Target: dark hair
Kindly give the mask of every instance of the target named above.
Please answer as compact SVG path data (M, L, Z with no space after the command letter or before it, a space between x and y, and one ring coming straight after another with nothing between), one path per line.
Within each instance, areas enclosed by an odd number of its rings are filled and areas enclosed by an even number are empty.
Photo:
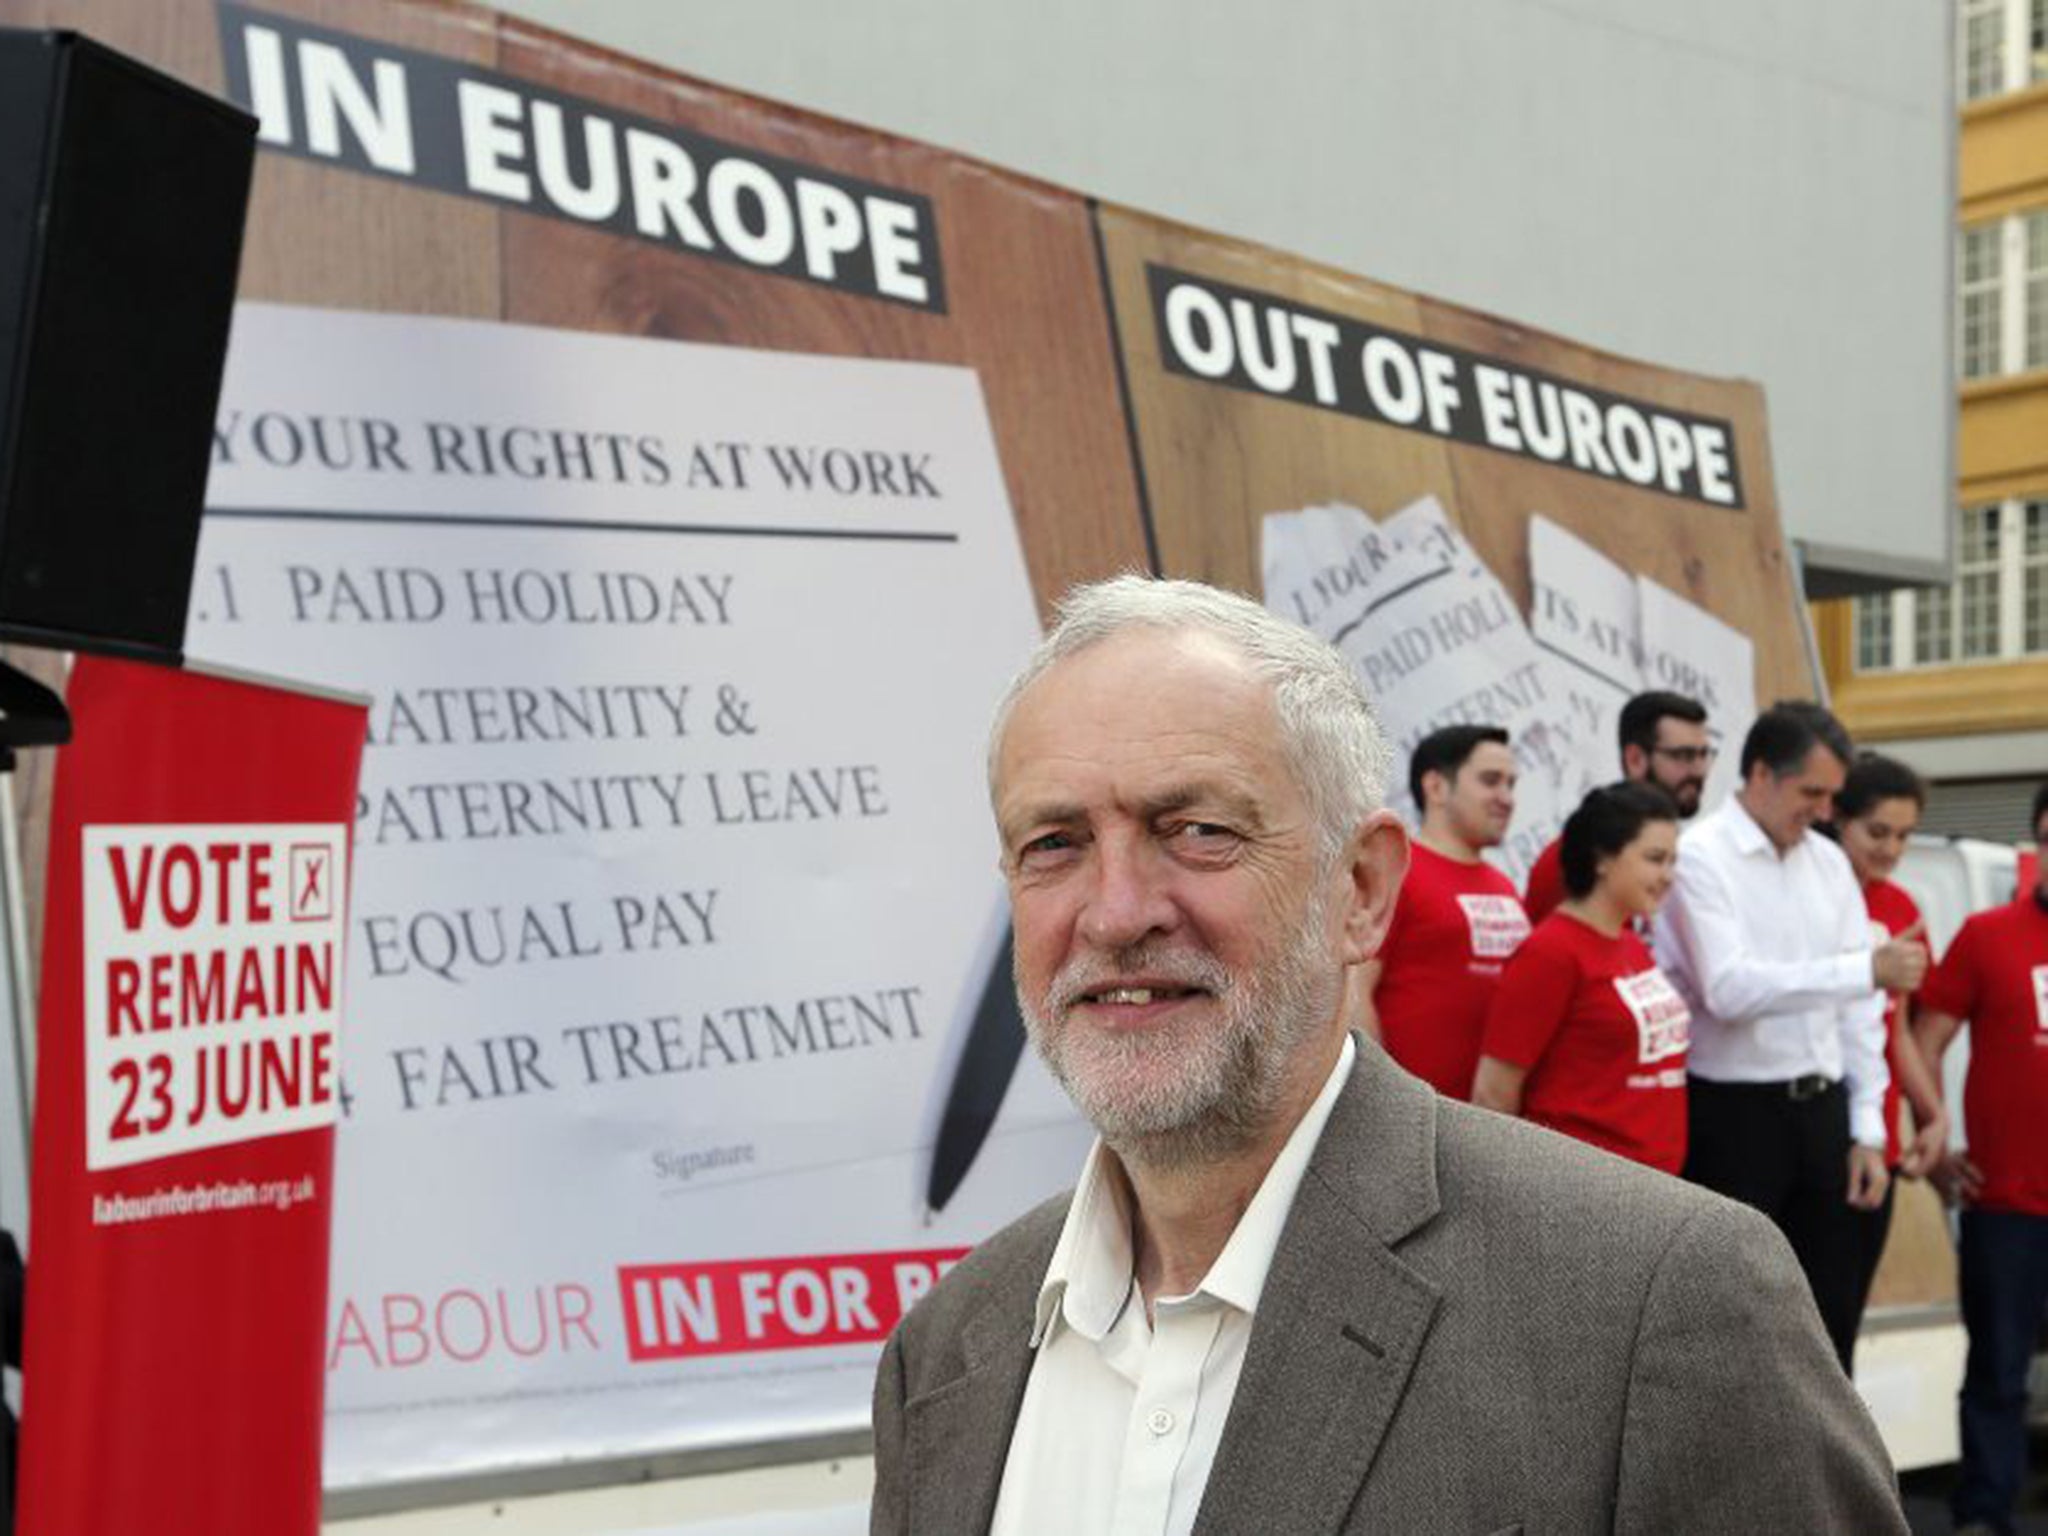
M1564 887L1570 896L1583 899L1596 885L1598 860L1620 853L1639 836L1647 822L1677 822L1681 817L1675 801L1660 787L1646 782L1626 780L1591 790L1564 824L1560 845L1560 866Z
M2044 815L2048 813L2048 782L2044 782L2037 790L2033 801L2032 814L2028 830L2030 835L2037 835Z
M1855 759L1852 738L1836 717L1823 706L1809 701L1778 701L1756 718L1743 743L1739 770L1746 781L1754 765L1762 762L1776 778L1786 778L1801 769L1815 745L1824 747L1847 766Z
M1897 759L1866 751L1857 757L1848 770L1842 788L1833 796L1835 822L1862 816L1881 801L1899 798L1910 799L1924 811L1927 795L1926 785L1916 771Z
M1693 724L1704 725L1708 717L1705 706L1690 697L1669 691L1646 691L1629 698L1620 712L1618 730L1619 744L1623 750L1632 745L1648 753L1656 746L1660 723L1665 718L1676 718Z
M1409 787L1419 814L1424 806L1423 776L1429 772L1439 772L1452 779L1480 744L1490 742L1506 746L1510 742L1507 730L1500 726L1461 724L1441 728L1424 737L1414 748L1410 759L1408 775Z

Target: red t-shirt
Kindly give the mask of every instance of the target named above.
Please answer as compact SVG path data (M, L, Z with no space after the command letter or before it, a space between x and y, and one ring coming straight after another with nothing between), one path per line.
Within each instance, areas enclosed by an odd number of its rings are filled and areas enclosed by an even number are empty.
M1687 1126L1685 1061L1689 1037L1690 1011L1632 930L1611 938L1563 910L1540 922L1506 968L1484 1026L1483 1053L1528 1070L1522 1097L1525 1118L1633 1160L1677 1175L1685 1159Z
M1919 921L1922 914L1910 894L1891 881L1881 880L1863 887L1867 910L1872 921L1872 943L1881 943ZM1889 1079L1884 1100L1887 1167L1897 1167L1903 1154L1899 1131L1901 1093L1893 1030L1900 1004L1899 993L1887 994L1884 1028L1886 1032L1885 1056Z
M1566 897L1561 868L1561 835L1543 849L1529 869L1523 901L1531 925L1542 923Z
M1469 1100L1478 1058L1481 1028L1504 963L1528 933L1528 922L1514 887L1507 877L1485 862L1460 863L1416 843L1381 955L1382 971L1373 997L1384 1044L1395 1060L1448 1096Z
M1976 1203L1982 1208L2048 1217L2048 918L2029 891L2008 905L1970 917L1920 991L1922 1006L1968 1021L1971 1053L1965 1083L1965 1120L1971 1159L1984 1173L1985 1185Z

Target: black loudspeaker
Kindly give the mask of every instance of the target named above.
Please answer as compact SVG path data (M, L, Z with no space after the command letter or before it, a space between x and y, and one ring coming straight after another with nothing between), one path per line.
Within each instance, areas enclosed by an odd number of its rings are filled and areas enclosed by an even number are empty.
M174 661L181 651L254 154L256 121L247 114L74 33L0 30L0 638Z

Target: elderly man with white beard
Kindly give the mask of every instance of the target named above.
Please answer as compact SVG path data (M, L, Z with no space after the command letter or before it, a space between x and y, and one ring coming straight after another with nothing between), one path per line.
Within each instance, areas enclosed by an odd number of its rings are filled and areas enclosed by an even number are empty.
M885 1348L875 1390L875 1532L1306 1533L1377 1530L1904 1531L1891 1470L1870 1419L1833 1362L1805 1284L1776 1229L1743 1207L1531 1126L1441 1099L1344 1026L1345 969L1376 954L1407 862L1407 834L1381 803L1388 755L1359 686L1339 654L1243 598L1192 583L1125 577L1077 590L999 708L990 744L990 790L1015 922L1017 987L1034 1045L1099 1134L1075 1189L988 1239L912 1311Z

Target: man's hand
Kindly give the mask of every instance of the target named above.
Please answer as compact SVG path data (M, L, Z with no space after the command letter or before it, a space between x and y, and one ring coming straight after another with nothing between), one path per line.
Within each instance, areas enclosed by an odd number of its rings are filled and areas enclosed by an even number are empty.
M1859 1143L1851 1146L1848 1156L1848 1203L1858 1210L1873 1210L1881 1205L1889 1182L1889 1175L1885 1166L1882 1148L1866 1146Z
M1966 1205L1973 1203L1981 1193L1984 1181L1981 1170L1968 1158L1967 1149L1957 1149L1946 1154L1933 1169L1928 1178L1948 1203Z
M1929 968L1929 953L1924 941L1925 919L1914 923L1895 937L1875 947L1872 952L1873 984L1883 990L1909 994L1920 986Z
M1927 1176L1938 1167L1945 1155L1949 1124L1945 1109L1937 1109L1930 1120L1917 1126L1915 1133L1902 1151L1900 1169L1903 1175L1917 1178Z

